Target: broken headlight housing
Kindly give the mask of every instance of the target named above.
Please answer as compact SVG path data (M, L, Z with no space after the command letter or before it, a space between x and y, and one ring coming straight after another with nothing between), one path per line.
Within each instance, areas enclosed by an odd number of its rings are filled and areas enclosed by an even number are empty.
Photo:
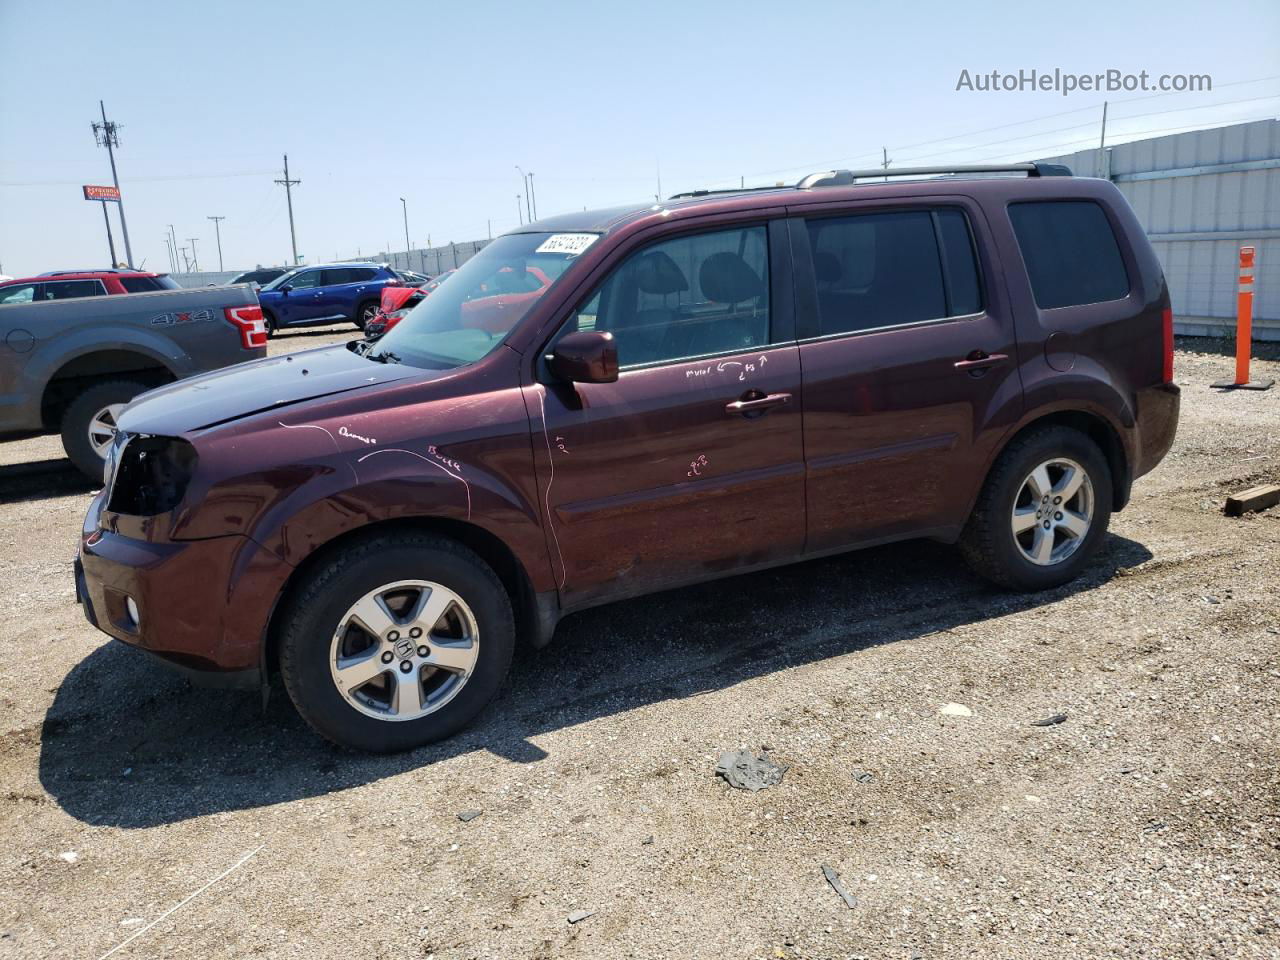
M107 466L109 487L107 510L129 515L152 516L172 511L181 501L196 467L197 457L194 447L182 439L156 436L131 436L118 451L114 447Z

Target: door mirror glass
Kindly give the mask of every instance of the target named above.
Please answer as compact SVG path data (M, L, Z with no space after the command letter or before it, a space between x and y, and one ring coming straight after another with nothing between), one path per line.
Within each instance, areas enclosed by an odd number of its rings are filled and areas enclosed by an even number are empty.
M293 285L290 283L286 283L280 287L280 292L283 294L288 294L293 289Z
M566 382L599 383L615 382L618 378L618 354L612 333L597 331L579 331L569 333L560 338L546 358L549 370L558 379Z

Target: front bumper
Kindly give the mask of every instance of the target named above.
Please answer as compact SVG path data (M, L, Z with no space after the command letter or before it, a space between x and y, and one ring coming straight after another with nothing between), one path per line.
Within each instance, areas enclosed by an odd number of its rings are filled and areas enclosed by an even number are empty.
M89 622L111 637L152 654L205 685L251 686L260 680L266 629L274 604L292 568L245 536L230 536L191 541L160 542L134 538L97 528L101 497L90 507L75 563L76 595ZM131 598L139 614L136 621L127 607Z

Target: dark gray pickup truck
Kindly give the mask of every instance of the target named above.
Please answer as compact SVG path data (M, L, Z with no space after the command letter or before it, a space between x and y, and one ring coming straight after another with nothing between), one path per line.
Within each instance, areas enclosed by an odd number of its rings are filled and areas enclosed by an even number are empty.
M266 333L256 294L250 285L242 285L0 305L0 438L8 439L40 433L60 432L67 457L88 476L99 477L114 434L117 415L135 396L164 383L266 355Z

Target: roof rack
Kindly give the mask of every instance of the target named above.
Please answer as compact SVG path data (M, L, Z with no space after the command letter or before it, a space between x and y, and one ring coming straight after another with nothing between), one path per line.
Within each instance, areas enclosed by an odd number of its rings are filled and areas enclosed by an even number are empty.
M818 187L854 185L860 179L883 179L889 177L912 177L1002 173L1025 173L1027 177L1060 176L1072 176L1071 170L1065 165L1033 162L1026 163L991 165L957 165L938 167L878 168L859 170L834 170L810 174L798 182L797 189L806 189Z
M667 199L672 200L707 196L746 193L761 191L770 191L788 188L783 184L779 183L770 185L747 187L712 189L697 189L673 194Z

